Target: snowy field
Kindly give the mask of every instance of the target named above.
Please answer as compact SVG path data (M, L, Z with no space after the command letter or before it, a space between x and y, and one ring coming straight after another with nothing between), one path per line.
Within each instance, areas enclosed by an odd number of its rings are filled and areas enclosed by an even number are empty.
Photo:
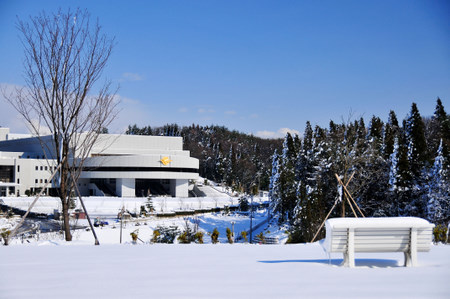
M356 254L356 268L344 268L337 265L341 262L341 255L332 256L330 261L319 244L281 245L219 244L157 245L83 245L79 241L67 246L58 242L41 242L40 246L32 245L25 246L17 245L0 247L0 298L449 298L450 286L448 279L450 272L450 246L433 246L430 253L418 253L419 267L407 268L399 266L403 261L403 256L397 253L375 254Z
M108 216L116 214L126 201L110 199L91 198L85 202L91 213L107 220L110 224L95 229L101 245L95 247L92 232L84 229L73 231L73 242L65 242L59 233L42 233L25 240L14 238L9 246L0 246L0 298L211 298L450 298L450 245L433 246L428 253L418 252L419 267L403 268L403 253L378 253L356 254L356 268L341 268L342 255L334 254L329 257L318 243L293 245L260 245L243 243L227 244L226 229L234 227L235 236L250 228L250 220L247 214L235 213L225 214L221 212L184 217L163 218L155 217L133 219L123 224L122 231L122 244L120 244L120 223ZM205 244L149 244L153 231L159 226L177 226L180 231L198 224L198 229L204 233ZM286 237L283 227L279 227L274 220L255 231L254 235L263 232L265 236L276 237L284 244ZM180 200L171 200L169 204L162 199L155 202L155 209L179 210ZM263 222L267 219L267 211L263 209L254 213L253 225ZM231 204L229 198L202 200L201 205ZM11 229L19 219L0 218L0 227ZM210 232L218 227L220 244L211 244ZM139 209L140 203L137 199L131 199L126 202L128 209ZM53 209L52 199L41 201L41 208ZM130 232L137 232L140 239L135 246L132 242ZM86 220L78 220L78 224L86 225ZM200 204L196 198L190 204ZM28 205L22 201L17 204Z

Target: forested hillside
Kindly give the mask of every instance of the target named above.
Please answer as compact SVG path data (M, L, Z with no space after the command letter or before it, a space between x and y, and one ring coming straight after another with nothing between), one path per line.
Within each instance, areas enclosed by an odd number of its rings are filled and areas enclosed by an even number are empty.
M329 128L313 127L307 122L301 145L288 134L284 141L282 150L274 154L270 190L273 211L280 216L280 221L290 225L291 241L307 242L311 240L333 205L337 204L330 217L353 216L353 212L342 196L345 191L339 186L337 176L343 181L352 197L365 216L416 216L428 219L437 224L442 224L446 227L450 219L450 178L449 174L450 120L444 109L442 102L438 99L435 112L432 117L421 117L417 105L413 103L409 114L400 125L394 111L390 112L388 120L385 124L379 117L373 116L367 126L363 119L341 124L330 122Z

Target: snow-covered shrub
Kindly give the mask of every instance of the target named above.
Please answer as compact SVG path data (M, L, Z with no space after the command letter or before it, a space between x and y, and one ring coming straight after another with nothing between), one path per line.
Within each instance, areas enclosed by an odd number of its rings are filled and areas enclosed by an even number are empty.
M4 242L4 245L8 245L8 240L10 233L11 235L11 230L5 229L1 229L0 231L0 235Z
M246 231L242 231L241 234L241 236L245 243L246 242L247 243L248 242L247 233Z
M433 230L434 239L434 243L437 244L440 242L444 244L445 244L448 242L447 237L448 228L444 225L436 225L434 229Z
M204 243L203 238L204 235L203 232L197 231L199 232L195 233L194 237L194 241L199 244L203 244Z
M147 210L151 213L155 211L153 204L153 201L151 197L149 196L147 200L146 205Z
M232 244L233 242L233 235L229 227L228 229L227 227L226 231L228 243Z
M158 226L154 231L153 234L152 242L155 243L165 243L170 244L174 243L174 241L176 237L179 233L178 227L175 226L167 227Z
M213 244L215 244L219 242L218 237L219 239L219 230L218 232L217 228L214 228L213 232L211 234L211 240Z
M249 210L249 204L248 200L246 196L243 196L239 198L239 209L240 211L244 211L245 212Z
M132 243L135 244L137 243L138 238L138 234L139 230L138 229L130 233L130 235L132 239Z
M256 235L256 240L259 242L257 243L264 244L265 244L265 237L262 231L260 234Z
M191 243L191 236L190 236L188 231L185 231L179 235L177 239L180 242L178 243L187 244Z
M160 234L159 230L154 230L153 232L153 236L151 240L152 243L158 243L158 241L160 238Z
M147 215L147 211L144 205L141 205L140 208L140 216L142 216L146 217Z

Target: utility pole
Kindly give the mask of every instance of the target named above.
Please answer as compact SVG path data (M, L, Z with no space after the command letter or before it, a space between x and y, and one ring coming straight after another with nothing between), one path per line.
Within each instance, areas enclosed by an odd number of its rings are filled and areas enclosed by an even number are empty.
M252 236L253 230L252 226L253 210L253 193L251 196L250 214L250 242L252 245L252 238L253 240Z

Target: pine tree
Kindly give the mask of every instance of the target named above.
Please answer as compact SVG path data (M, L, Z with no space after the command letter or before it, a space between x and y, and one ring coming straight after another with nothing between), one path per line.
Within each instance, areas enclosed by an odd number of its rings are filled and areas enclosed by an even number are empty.
M399 182L398 171L399 151L399 147L398 138L395 138L394 144L393 146L393 150L390 156L390 162L389 181L390 191L393 191L398 189L398 180Z
M383 145L383 150L385 159L389 159L394 150L394 142L395 138L398 138L399 132L399 125L395 112L391 110L389 114L388 121L385 126L384 134L383 139L384 144Z
M280 183L281 189L280 200L281 204L278 210L280 213L280 219L292 221L294 214L294 210L296 203L296 192L295 171L295 163L296 157L294 144L293 139L290 133L287 133L283 145L282 154L280 158Z
M447 175L445 170L443 166L444 159L443 154L443 142L441 141L434 164L429 174L429 184L427 208L427 215L429 220L436 224L447 224L450 219L450 186L446 180Z
M427 146L424 131L424 125L423 121L416 104L413 102L409 116L406 121L404 129L405 129L408 146L408 158L410 165L411 172L415 181L419 180L422 173L423 169L426 164L428 160Z
M442 101L438 98L434 114L432 119L432 123L436 128L432 134L430 142L435 143L438 147L439 142L442 141L442 154L444 158L443 164L444 170L450 170L450 116L445 111ZM433 151L435 151L436 147L432 147Z
M274 212L278 211L279 210L281 194L280 179L280 166L279 162L280 158L277 152L277 150L275 150L275 151L272 158L272 168L269 186L270 209Z

